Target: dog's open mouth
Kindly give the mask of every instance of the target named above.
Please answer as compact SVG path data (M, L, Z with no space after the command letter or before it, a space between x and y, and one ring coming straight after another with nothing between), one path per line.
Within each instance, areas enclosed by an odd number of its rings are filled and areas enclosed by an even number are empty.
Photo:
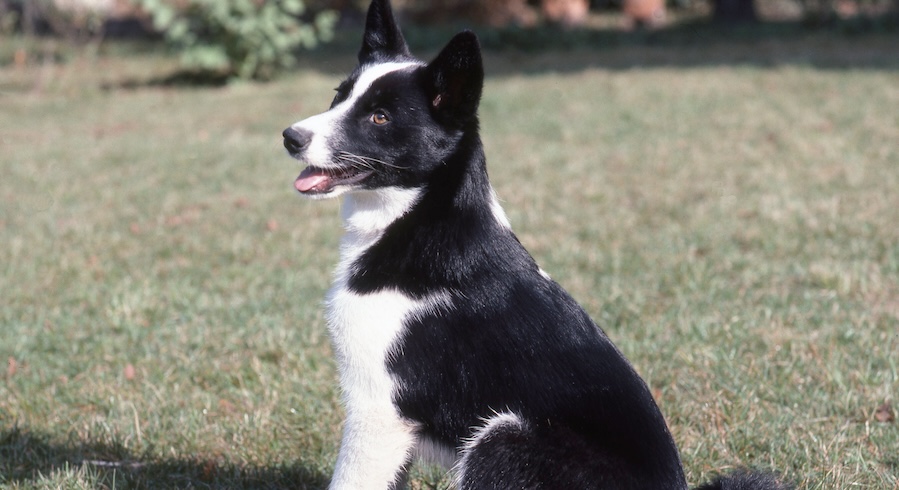
M363 170L351 167L345 168L329 169L325 169L313 166L308 166L301 173L295 181L294 185L297 191L304 194L321 194L329 192L339 185L351 185L359 182L373 173L369 170Z

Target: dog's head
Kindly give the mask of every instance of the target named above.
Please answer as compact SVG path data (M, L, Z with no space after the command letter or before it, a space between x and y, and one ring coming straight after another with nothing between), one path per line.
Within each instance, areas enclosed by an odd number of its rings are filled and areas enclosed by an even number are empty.
M394 17L388 0L372 0L368 13L358 66L340 85L329 110L293 124L283 132L284 146L292 157L307 165L295 182L295 188L304 195L318 198L333 197L353 190L373 190L390 187L414 188L423 186L433 170L443 164L454 151L465 131L477 131L477 110L483 83L483 70L479 44L475 35L467 31L456 35L431 63L426 63L413 58Z

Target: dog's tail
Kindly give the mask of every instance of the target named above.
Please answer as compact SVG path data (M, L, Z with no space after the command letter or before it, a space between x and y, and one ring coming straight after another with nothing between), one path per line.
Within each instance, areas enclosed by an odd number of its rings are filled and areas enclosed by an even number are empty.
M770 473L745 470L740 470L733 473L716 477L715 479L696 488L693 490L792 490L792 485L784 482L775 475Z

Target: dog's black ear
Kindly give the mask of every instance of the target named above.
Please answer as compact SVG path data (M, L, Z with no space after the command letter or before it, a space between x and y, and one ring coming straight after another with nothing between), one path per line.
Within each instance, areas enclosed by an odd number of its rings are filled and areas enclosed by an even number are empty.
M372 0L367 14L366 25L362 45L358 55L359 63L363 64L379 57L390 58L411 56L408 46L394 16L389 0Z
M484 75L480 46L476 35L470 31L465 31L455 35L426 69L431 85L430 100L435 113L442 121L461 125L473 120L476 116L483 85Z

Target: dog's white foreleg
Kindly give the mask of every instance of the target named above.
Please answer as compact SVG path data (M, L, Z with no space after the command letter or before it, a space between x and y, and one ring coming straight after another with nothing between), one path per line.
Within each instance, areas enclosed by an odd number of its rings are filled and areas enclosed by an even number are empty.
M412 426L400 418L395 410L384 410L384 407L352 407L349 411L345 422L342 441L333 478L329 488L333 490L355 490L374 489L383 490L399 488L404 484L406 467L411 457L411 450L415 443L415 434Z
M343 437L331 486L332 490L386 489L393 488L402 480L406 464L410 461L416 441L416 426L412 421L402 418L393 401L393 395L398 388L387 368L387 360L395 343L403 328L403 319L429 303L414 300L396 291L385 291L367 294L355 294L345 286L344 268L340 268L335 286L330 292L328 302L329 326L339 367L346 414Z

